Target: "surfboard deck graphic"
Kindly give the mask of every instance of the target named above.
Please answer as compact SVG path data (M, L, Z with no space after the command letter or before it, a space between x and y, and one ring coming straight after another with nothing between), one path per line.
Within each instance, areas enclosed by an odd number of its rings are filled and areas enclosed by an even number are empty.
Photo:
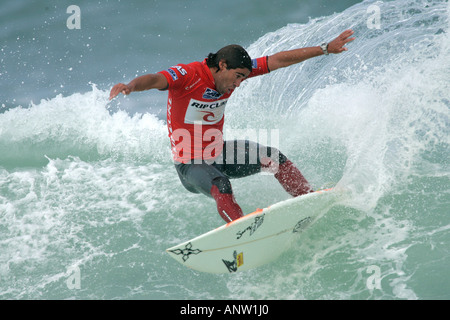
M280 202L263 209L259 209L254 212L185 242L166 250L170 256L185 266L201 272L216 273L230 273L248 270L267 263L276 259L288 248L290 241L313 223L320 215L325 210L339 198L343 192L330 188Z

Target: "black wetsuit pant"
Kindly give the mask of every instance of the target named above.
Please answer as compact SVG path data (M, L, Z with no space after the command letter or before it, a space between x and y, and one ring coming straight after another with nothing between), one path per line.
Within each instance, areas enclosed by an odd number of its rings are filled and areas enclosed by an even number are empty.
M179 176L184 187L191 192L196 193L202 193L211 197L211 190L214 184L219 189L220 193L232 193L231 184L229 179L249 176L261 172L262 166L261 159L269 159L282 165L287 159L278 149L264 146L255 142L244 140L232 140L224 142L222 154L212 163L203 160L201 163L195 163L194 160L190 163L180 163L174 164Z

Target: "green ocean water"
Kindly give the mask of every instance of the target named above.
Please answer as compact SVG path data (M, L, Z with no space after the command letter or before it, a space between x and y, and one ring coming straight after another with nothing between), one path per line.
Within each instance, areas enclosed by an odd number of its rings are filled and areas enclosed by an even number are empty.
M314 299L445 299L450 299L450 177L449 162L450 112L449 5L447 1L396 1L330 2L289 1L272 8L264 2L238 2L220 6L201 1L194 7L179 1L129 2L112 1L80 2L81 30L68 30L66 8L73 3L5 2L0 21L2 42L0 46L0 299L263 299L289 300ZM222 225L213 200L187 191L181 186L172 162L165 118L166 92L137 93L108 102L111 84L128 81L140 74L159 71L178 63L202 59L209 53L228 43L242 43L254 57L330 40L349 27L353 29L357 38L344 54L319 57L245 82L227 103L225 134L255 135L259 139L270 133L273 141L297 165L316 189L331 184L350 189L350 196L339 200L276 261L248 272L220 275L203 274L184 267L165 254L165 249ZM290 197L271 175L259 175L232 181L236 199L246 213ZM207 12L223 12L213 19ZM372 20L378 9L380 20Z

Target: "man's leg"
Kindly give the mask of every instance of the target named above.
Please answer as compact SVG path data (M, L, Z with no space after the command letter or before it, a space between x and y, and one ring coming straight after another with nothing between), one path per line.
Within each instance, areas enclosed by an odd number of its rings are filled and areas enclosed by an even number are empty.
M260 172L262 170L272 172L284 189L291 195L295 197L312 192L312 188L300 171L288 158L277 149L272 147L267 147L252 141L235 140L233 141L225 141L223 167L221 171L225 173L228 177L237 178L248 176Z
M232 190L230 180L226 177L220 177L213 179L211 188L210 193L215 200L217 205L217 209L222 218L228 223L239 218L243 216L242 210L236 201Z
M290 160L286 158L286 161L278 165L278 171L274 175L274 176L288 193L294 197L295 197L312 192L312 188L306 179L299 170Z
M295 197L312 191L308 182L294 164L275 148L266 147L254 142L233 140L234 141L225 141L220 163L206 164L208 163L196 164L179 164L175 166L182 182L186 189L192 192L204 194L215 199L217 205L217 209L220 215L227 223L243 216L242 210L236 202L229 178L239 178L255 174L265 170L272 171L275 177L287 192Z
M181 181L187 190L196 193L202 193L212 198L216 201L218 213L226 223L230 222L243 216L242 210L235 200L229 179L216 167L206 163L200 164L178 164L175 166L179 175Z

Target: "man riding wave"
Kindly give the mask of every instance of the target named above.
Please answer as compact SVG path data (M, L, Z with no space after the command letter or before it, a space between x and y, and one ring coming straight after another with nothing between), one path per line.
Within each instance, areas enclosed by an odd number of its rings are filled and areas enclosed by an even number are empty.
M325 54L338 54L348 49L343 46L354 39L352 30L346 30L333 41L317 46L284 51L268 56L252 59L244 48L238 45L230 45L221 49L216 53L210 53L206 59L201 62L194 62L187 64L180 64L154 74L149 74L138 77L127 84L119 83L111 89L110 100L120 93L127 95L132 92L155 89L168 91L167 114L167 123L175 166L182 184L189 192L202 193L216 201L218 212L227 223L244 216L242 210L235 200L230 179L248 176L265 170L273 172L274 176L288 193L294 197L311 192L311 186L296 166L282 153L276 148L268 147L252 141L230 140L223 140L223 131L226 104L233 91L239 87L244 80L261 75ZM255 161L251 161L249 155L256 155ZM238 154L246 155L243 159L239 159Z

